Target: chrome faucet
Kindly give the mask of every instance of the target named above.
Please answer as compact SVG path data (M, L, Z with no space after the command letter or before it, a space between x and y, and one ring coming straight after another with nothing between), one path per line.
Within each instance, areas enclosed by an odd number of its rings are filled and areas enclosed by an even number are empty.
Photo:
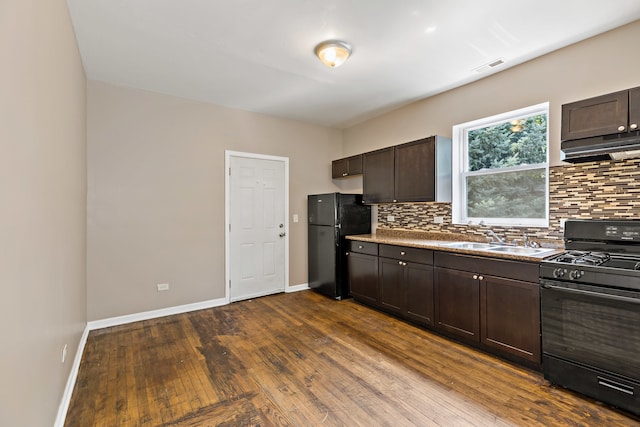
M493 230L489 229L486 233L491 239L491 241L497 241L497 243L502 244L506 244L506 241L502 238L497 235Z
M540 246L541 245L537 242L530 239L529 240L529 236L525 233L523 233L524 246L526 247L535 248L539 248Z

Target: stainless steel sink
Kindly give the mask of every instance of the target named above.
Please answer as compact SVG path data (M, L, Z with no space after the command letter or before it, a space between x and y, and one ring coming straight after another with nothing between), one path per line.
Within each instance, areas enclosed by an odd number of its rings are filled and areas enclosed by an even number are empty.
M544 253L553 251L553 249L543 248L537 248L514 246L494 246L485 250L492 252L508 253L512 254L527 255L538 255Z
M531 256L535 256L554 251L554 249L544 248L537 248L518 246L513 246L501 245L494 243L487 243L463 241L459 241L455 242L442 243L440 246L451 248L475 250L487 252Z
M496 246L492 244L487 243L471 242L454 242L452 243L441 244L444 246L452 248L469 249L478 249L487 250Z

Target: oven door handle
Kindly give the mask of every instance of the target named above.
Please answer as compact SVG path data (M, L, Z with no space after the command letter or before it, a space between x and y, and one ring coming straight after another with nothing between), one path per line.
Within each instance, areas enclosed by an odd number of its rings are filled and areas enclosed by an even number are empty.
M636 298L613 295L602 293L577 289L551 285L547 284L544 284L540 286L545 289L556 290L558 291L571 293L600 298L611 300L636 304L640 304L640 298Z

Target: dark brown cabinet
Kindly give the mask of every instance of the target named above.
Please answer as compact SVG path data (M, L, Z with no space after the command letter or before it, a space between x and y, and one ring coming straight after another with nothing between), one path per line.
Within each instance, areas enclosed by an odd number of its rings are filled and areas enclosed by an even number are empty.
M332 179L344 178L356 175L361 175L363 172L363 160L362 153L358 155L352 156L345 158L340 159L332 161Z
M369 204L395 201L395 187L394 183L395 179L395 151L393 147L383 149L363 154L363 202Z
M405 267L406 293L406 306L405 317L413 322L428 326L433 326L434 297L433 280L433 266L416 263L411 263Z
M640 88L634 88L562 105L561 140L566 141L608 135L624 133L637 130L640 123Z
M538 366L541 361L540 336L540 317L538 277L538 264L515 261L477 257L437 252L434 258L435 327L448 334L457 336L468 342L477 343L482 347L501 355L526 361Z
M540 334L539 285L532 283L490 276L484 276L484 280L480 281L481 333L481 342L486 346L517 357L539 364L541 349Z
M348 266L348 276L350 293L354 299L370 305L378 305L379 298L378 279L378 245L374 243L354 241L349 241Z
M391 245L380 245L379 252L379 274L380 308L421 324L431 326L433 322L433 252L429 250Z
M431 137L425 139L404 144L395 147L394 187L395 201L402 202L435 201L435 137Z
M405 269L403 262L393 259L380 257L378 262L379 266L378 272L379 276L380 300L380 305L384 310L392 312L399 315L403 313L406 304L404 279Z
M480 324L479 307L479 288L478 275L465 271L436 267L434 284L435 288L435 326L445 332L456 335L468 340L479 341Z
M363 199L365 203L421 202L434 201L450 201L451 193L451 139L433 136L427 138L363 154Z
M538 263L459 254L418 248L350 240L349 265L349 279L351 294L355 300L440 332L444 335L455 338L484 350L538 369L541 363L539 272Z

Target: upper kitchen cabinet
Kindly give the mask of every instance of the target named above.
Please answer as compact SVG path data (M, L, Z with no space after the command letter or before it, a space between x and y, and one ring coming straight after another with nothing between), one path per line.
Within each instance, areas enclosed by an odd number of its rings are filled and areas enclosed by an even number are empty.
M394 179L395 161L394 147L391 147L363 154L363 202L369 204L376 203L391 202L395 201Z
M395 197L397 202L420 201L435 201L435 174L430 172L435 170L435 137L403 144L395 147Z
M363 174L363 157L361 153L357 155L332 161L332 178L334 179L345 178L350 176L359 175Z
M363 154L363 182L364 202L370 204L378 203L446 201L451 201L451 140L440 136L432 136L427 138Z
M638 130L640 122L640 88L635 88L562 105L562 116L561 139L566 141L622 133Z
M637 129L640 124L640 87L632 89L629 90L629 131L639 130Z

